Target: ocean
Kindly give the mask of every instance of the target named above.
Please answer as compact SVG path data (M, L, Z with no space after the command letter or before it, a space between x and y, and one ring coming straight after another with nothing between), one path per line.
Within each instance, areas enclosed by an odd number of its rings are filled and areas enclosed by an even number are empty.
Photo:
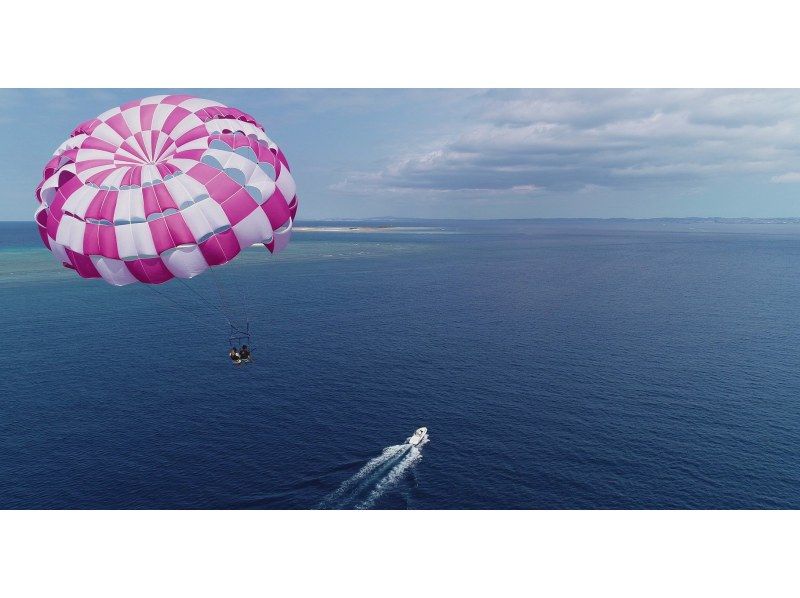
M183 284L116 288L97 280L85 280L61 267L40 244L33 222L0 224L0 509L304 509L327 508L428 509L641 509L800 508L800 224L687 220L619 221L516 221L302 222L289 247L276 257L253 247L227 266ZM229 330L221 312L251 322L254 363L237 368L227 358ZM429 440L416 449L403 444L418 426L428 426Z

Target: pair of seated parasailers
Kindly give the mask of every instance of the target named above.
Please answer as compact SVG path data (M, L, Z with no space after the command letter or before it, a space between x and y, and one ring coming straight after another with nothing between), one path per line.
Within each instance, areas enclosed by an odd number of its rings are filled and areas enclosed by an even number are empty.
M236 347L232 347L229 352L229 356L232 361L237 364L250 361L250 350L245 343L238 351Z

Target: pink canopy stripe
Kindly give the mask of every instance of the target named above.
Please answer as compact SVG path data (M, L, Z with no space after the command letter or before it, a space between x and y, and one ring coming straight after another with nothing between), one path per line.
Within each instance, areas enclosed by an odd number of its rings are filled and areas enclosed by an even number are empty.
M285 157L260 124L248 114L217 102L185 95L163 95L127 102L77 126L46 164L36 194L39 205L34 217L44 244L62 264L86 278L102 278L117 287L132 283L159 284L174 278L192 278L210 267L227 263L248 246L261 243L272 253L287 245L298 206L295 183Z

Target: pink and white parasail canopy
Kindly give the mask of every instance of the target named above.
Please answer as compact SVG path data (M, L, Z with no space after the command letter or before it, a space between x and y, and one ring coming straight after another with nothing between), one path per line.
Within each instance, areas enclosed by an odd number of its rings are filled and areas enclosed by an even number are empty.
M150 96L112 109L78 126L47 163L36 194L40 204L34 216L43 242L62 264L86 278L101 278L117 286L138 282L157 285L174 277L191 278L210 268L230 261L245 247L263 243L271 253L280 250L288 243L298 204L295 184L284 155L249 114L210 100L183 95Z

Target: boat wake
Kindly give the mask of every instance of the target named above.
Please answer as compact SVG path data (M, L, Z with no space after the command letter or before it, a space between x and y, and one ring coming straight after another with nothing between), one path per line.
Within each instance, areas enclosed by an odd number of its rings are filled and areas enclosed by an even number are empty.
M398 484L406 473L417 464L422 457L421 447L428 442L426 438L416 446L408 444L393 445L385 448L380 455L370 460L355 474L340 485L337 489L322 500L318 507L322 509L367 509L372 507L380 497Z

